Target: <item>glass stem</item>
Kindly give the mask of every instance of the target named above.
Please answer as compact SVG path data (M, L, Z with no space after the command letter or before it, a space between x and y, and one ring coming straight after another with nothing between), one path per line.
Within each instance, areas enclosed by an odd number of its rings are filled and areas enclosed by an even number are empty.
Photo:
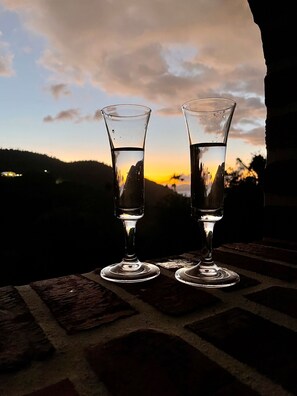
M140 263L136 255L135 250L135 244L136 224L137 220L123 220L123 222L125 233L125 255L122 261L122 265L126 266L125 267L125 270L129 270L131 271L136 270L140 267Z
M204 274L202 275L210 276L214 276L217 272L217 267L214 262L213 259L212 252L213 254L213 248L212 244L213 238L213 231L215 223L216 222L209 221L200 222L202 223L202 228L203 240L204 246L202 250L202 260L199 266L199 270Z

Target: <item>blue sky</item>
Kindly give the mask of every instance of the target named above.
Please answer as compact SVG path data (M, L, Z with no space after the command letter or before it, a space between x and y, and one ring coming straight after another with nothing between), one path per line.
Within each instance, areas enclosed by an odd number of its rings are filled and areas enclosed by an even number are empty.
M189 147L181 107L184 102L195 97L224 96L233 98L237 103L229 138L227 156L227 166L235 167L235 160L238 156L248 163L253 154L266 154L264 141L266 109L264 105L264 77L266 72L259 29L254 22L246 0L187 0L181 4L176 0L54 0L0 0L0 132L2 148L14 148L47 154L65 161L86 160L91 159L110 164L111 160L106 132L102 119L94 117L97 110L107 105L117 103L135 103L148 105L153 109L147 136L145 171L147 177L158 182L168 182L173 173L189 175Z

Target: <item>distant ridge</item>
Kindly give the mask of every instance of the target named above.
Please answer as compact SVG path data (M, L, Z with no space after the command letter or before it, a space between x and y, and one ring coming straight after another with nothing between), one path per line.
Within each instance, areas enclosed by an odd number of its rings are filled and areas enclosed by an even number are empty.
M110 189L113 181L112 177L112 168L104 163L93 160L85 160L81 161L65 162L53 157L43 154L23 150L13 149L0 149L0 172L11 171L22 174L33 173L41 173L46 171L56 179L62 181L67 181L92 185L93 187L106 186ZM173 190L146 179L145 184L147 197L156 200L162 198L166 195L176 194Z
M47 155L23 150L13 149L4 149L0 148L0 170L12 170L18 172L16 173L23 172L39 169L56 169L60 167L64 162L58 159L51 157Z
M0 177L0 239L1 243L0 256L0 285L15 284L25 284L37 279L43 279L68 274L87 272L99 266L115 263L122 258L124 243L122 223L114 217L113 196L113 176L111 166L95 161L79 161L67 163L43 154L11 149L0 149L0 172L11 171L24 175L20 177ZM190 199L168 188L145 179L145 206L144 217L137 223L137 253L141 260L175 255L198 249L202 246L197 222L191 217ZM224 203L224 217L216 226L214 246L224 242L255 240L261 236L262 203L263 199L261 188L254 183L244 183L229 190Z
M89 271L99 266L117 262L123 256L124 236L122 222L114 217L113 196L113 178L112 167L96 161L79 161L67 163L43 154L11 149L0 149L0 172L10 171L23 175L19 177L0 177L0 238L1 242L0 257L0 285L15 284L26 284L33 280ZM137 223L137 251L140 259L147 259L172 254L177 254L196 246L196 234L193 230L193 223L189 211L189 202L186 198L170 189L149 180L145 180L145 216Z

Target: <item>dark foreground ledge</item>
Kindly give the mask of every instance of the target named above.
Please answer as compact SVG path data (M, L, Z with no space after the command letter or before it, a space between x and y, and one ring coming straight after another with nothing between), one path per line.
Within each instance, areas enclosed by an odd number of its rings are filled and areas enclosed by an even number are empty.
M296 245L273 240L260 242L223 245L214 251L217 261L238 272L242 278L240 284L226 289L202 290L181 284L174 279L175 263L180 264L195 257L195 251L176 257L163 258L157 261L162 269L160 277L148 282L131 285L120 285L103 281L99 275L99 269L92 272L36 282L29 285L0 287L0 395L9 396L41 395L72 396L123 395L127 396L250 395L297 395L297 334L297 250Z

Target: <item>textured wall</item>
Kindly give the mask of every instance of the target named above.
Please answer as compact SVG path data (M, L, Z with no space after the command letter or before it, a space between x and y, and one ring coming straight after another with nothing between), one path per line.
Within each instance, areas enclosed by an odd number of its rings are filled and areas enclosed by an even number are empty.
M290 0L279 2L248 0L249 5L255 22L259 27L261 33L263 48L263 52L267 68L267 73L265 79L265 103L267 108L266 131L267 163L265 175L265 210L266 218L265 235L287 239L296 239L297 201L296 185L297 163L297 51L296 40L297 30L295 4ZM293 230L288 233L289 226Z

